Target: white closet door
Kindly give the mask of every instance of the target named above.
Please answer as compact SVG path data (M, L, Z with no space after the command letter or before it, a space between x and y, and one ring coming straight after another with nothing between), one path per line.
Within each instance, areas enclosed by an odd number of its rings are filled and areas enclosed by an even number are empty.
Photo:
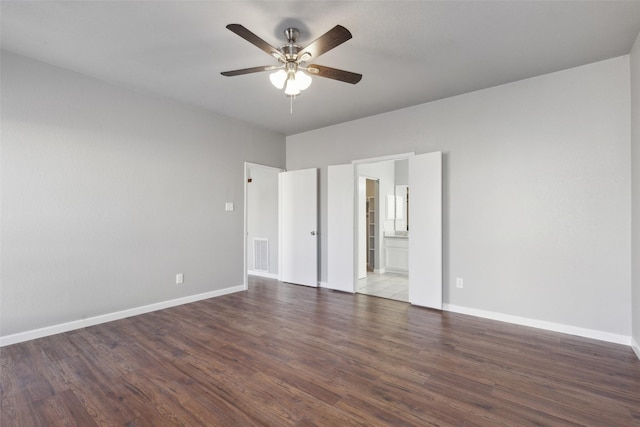
M328 236L328 256L327 260L328 274L327 288L354 293L354 218L354 167L351 163L347 165L328 166Z
M306 169L279 173L279 203L280 253L279 262L280 281L316 287L318 282L317 251L318 247L317 238L318 219L317 214L317 169Z
M413 304L442 310L442 152L435 152L409 157L409 301Z

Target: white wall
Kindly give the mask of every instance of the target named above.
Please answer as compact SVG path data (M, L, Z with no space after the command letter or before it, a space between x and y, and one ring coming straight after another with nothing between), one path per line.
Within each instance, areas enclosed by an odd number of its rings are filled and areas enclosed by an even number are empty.
M395 161L395 185L408 185L409 179L409 162L407 158L403 160L399 160Z
M637 355L640 359L640 33L635 42L631 55L631 128L632 150L632 198L633 202L632 211L632 226L633 230L632 237L632 302L633 332L632 336L635 342L634 344Z
M247 211L248 215L247 226L247 260L248 270L255 271L253 238L267 238L269 242L269 268L267 273L273 276L278 274L278 171L257 166L251 166L249 172L252 182L247 185Z
M141 94L3 51L1 59L2 155L1 163L2 225L0 332L3 336L225 288L243 285L243 187L244 161L284 167L285 137L195 108L157 97ZM175 273L184 273L185 284L175 285ZM225 213L225 202L235 202L235 211Z
M442 150L444 154L443 271L445 303L453 305L627 336L631 333L630 285L630 138L629 56L617 58L297 135L287 137L287 168L291 170L312 167L321 167L321 227L326 228L326 166L358 159L408 152L422 153ZM321 233L321 277L326 280L326 233ZM458 276L465 279L465 289L457 289L453 283Z

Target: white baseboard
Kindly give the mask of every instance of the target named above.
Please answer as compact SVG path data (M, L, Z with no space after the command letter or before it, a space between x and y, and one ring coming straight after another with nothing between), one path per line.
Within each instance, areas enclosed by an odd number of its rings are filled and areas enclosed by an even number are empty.
M265 272L252 270L248 270L247 273L250 275L256 276L273 279L278 279L278 274L274 273Z
M602 331L594 330L550 322L493 312L448 304L443 304L443 310L489 319L520 325L578 336L619 344L631 346L631 337Z
M0 337L0 347L66 332L108 322L163 309L202 300L237 292L244 290L244 286L240 285L223 289L156 303L138 307L79 320L64 323L27 331Z
M631 338L631 346L639 360L640 358L640 346L636 340L632 337Z
M323 288L327 288L328 286L328 282L319 281L318 284L319 287Z

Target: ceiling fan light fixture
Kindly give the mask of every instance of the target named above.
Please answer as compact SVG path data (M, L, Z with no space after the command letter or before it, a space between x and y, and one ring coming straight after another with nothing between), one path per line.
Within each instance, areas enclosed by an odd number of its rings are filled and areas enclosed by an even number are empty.
M278 89L283 89L288 76L287 72L281 69L271 74L270 75L270 80L273 85Z
M300 94L300 89L298 84L293 76L287 79L286 82L285 90L285 94L289 96L295 96L299 94Z
M295 74L295 80L300 90L304 90L306 89L311 85L312 81L311 77L299 69Z

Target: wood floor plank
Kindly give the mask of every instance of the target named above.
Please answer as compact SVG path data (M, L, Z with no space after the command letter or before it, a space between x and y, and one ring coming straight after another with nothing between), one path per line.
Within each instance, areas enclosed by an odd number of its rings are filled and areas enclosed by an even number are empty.
M86 427L97 426L95 421L82 405L74 393L70 389L52 396L34 402L34 411L38 416L43 426L61 425L68 426Z
M86 411L98 425L126 425L137 418L143 414L139 408L131 404L132 392L126 388L125 384L122 380L106 383L95 381L89 377L84 380L75 382L71 384L71 389Z
M0 402L0 426L40 426L47 427L40 420L38 412L35 409L32 401L26 392L22 390L4 390L2 394ZM2 378L3 382L5 378L3 374Z
M247 427L263 425L263 424L252 418L237 406L223 399L216 394L207 393L185 403L185 407L189 409L198 419L204 426L212 426Z
M187 425L220 426L538 426L640 426L640 362L629 347L447 312L426 309L391 300L280 283L275 280L252 278L248 290L19 344L0 349L1 426L115 425L134 426Z
M127 398L128 404L136 407L138 415L135 420L155 420L157 425L198 425L203 424L184 403L200 395L200 387L195 384L192 388L181 379L173 381L172 372L165 375L158 373L152 374L148 372L131 373L122 379L126 384L126 388L130 391Z

